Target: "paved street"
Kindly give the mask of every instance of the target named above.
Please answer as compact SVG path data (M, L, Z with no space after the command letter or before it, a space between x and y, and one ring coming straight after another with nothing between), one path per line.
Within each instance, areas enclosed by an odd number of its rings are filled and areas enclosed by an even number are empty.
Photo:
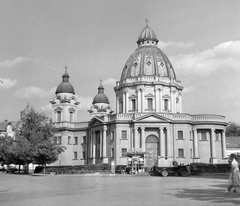
M222 192L226 189L228 176L224 175L189 177L167 177L135 176L115 176L117 177L105 176L61 175L49 176L37 176L10 174L0 173L0 205L3 206L75 206L127 205L131 206L138 205L158 205L162 206L185 205L198 206L202 205L209 206L218 205L228 206L240 204L240 193L234 194L226 194Z

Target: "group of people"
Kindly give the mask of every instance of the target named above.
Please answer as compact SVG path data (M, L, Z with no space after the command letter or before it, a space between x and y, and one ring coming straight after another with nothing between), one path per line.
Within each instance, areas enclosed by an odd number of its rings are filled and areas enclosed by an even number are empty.
M236 188L239 187L240 187L240 179L239 164L237 160L237 156L235 154L231 154L229 158L229 162L231 165L231 171L229 180L227 190L224 192L229 193L230 193L233 188L233 192L236 193Z

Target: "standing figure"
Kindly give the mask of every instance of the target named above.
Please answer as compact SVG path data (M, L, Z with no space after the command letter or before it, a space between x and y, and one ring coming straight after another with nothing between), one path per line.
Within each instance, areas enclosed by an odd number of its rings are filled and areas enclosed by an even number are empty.
M235 154L231 154L229 160L229 161L231 165L231 172L230 176L227 190L224 192L229 193L230 193L231 189L234 188L233 192L236 193L236 187L239 187L240 185L240 178L239 165L236 159L236 155Z

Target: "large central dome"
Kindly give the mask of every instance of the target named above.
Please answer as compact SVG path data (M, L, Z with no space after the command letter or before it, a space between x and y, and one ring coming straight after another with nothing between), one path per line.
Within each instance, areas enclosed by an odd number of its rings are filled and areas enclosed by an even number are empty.
M171 63L165 54L159 49L157 44L158 40L156 35L154 31L147 25L140 34L137 41L138 47L128 59L123 69L120 82L119 81L120 85L127 83L133 82L144 81L148 79L151 79L155 81L167 80L172 79L176 80L176 76L173 68Z

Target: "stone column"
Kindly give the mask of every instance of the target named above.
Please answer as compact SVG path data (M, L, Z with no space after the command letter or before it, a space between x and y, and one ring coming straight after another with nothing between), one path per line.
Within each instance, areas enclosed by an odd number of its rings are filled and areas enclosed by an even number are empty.
M119 99L116 93L116 113L119 113Z
M173 113L176 113L176 91L174 89L173 94Z
M107 157L106 154L106 147L107 149L106 140L106 133L107 129L104 125L103 134L103 141L102 139L103 143L103 156L104 158Z
M193 130L194 136L193 134L194 142L194 158L199 158L198 145L198 144L197 129L195 129Z
M145 112L145 95L144 88L142 88L142 102L141 100L142 106L142 112Z
M141 90L139 89L137 89L137 110L139 114L141 111Z
M155 111L158 112L159 112L159 89L155 87Z
M123 113L126 113L125 106L126 102L125 98L126 100L125 95L125 91L123 91Z
M171 137L171 129L169 128L167 128L167 155L168 157L172 157L172 152Z
M128 91L126 89L126 99L125 97L126 104L125 109L126 109L125 113L129 113L129 104Z
M222 157L225 158L227 157L226 152L226 143L225 130L223 130L222 133Z
M179 93L179 112L182 113L182 93Z
M101 133L99 133L100 135L100 157L103 157L103 143L102 130L98 131Z
M159 139L161 140L159 142L160 146L159 144L160 152L160 157L165 157L165 136L163 132L163 128L160 127L159 129L160 131L160 135Z
M173 105L174 102L173 97L173 91L174 90L170 89L170 97L171 95L170 100L171 104L170 102L171 108L170 109L171 113L175 112L173 110L174 106L173 108L174 103Z
M90 131L90 135L89 148L89 157L92 158L92 137L93 133L91 132Z
M141 143L142 143L141 147L143 152L145 152L145 148L146 150L145 145L145 128L143 127L141 127Z
M93 158L97 157L96 156L96 132L94 132L93 135L93 142L92 140L93 144Z
M216 158L216 154L215 141L215 129L211 129L211 146L212 146L211 150L212 158Z
M160 112L163 112L163 106L162 93L162 89L160 89L160 99L159 97L160 101L159 99L160 107Z
M140 148L139 144L139 140L138 129L137 127L134 127L134 138L135 142L134 140L135 144L134 147L135 149Z

